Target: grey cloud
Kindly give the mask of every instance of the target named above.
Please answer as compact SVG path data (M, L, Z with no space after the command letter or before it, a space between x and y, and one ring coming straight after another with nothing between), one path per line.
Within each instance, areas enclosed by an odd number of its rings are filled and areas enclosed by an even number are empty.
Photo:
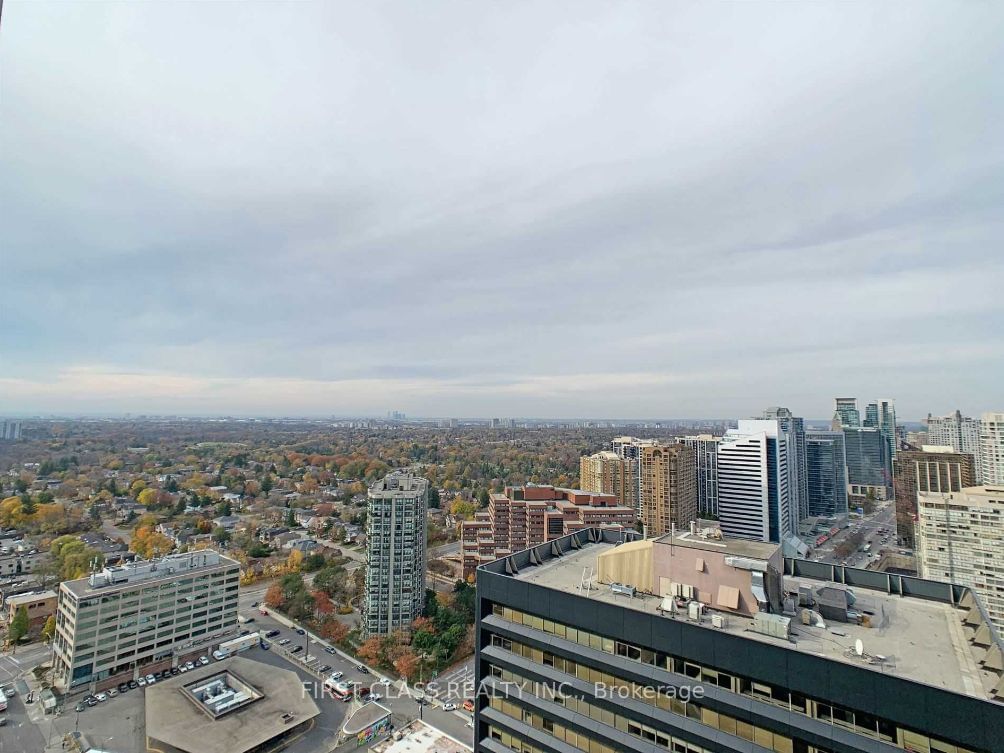
M946 394L971 411L998 407L1003 317L1000 205L1004 195L1004 145L1000 138L1004 13L993 5L888 4L881 6L745 4L713 9L687 4L579 3L573 16L560 4L91 5L14 2L4 6L3 152L0 156L3 296L0 359L10 380L0 391L0 410L70 409L82 383L95 391L86 406L116 408L113 374L135 389L136 409L263 412L384 412L389 403L413 413L543 415L745 415L762 404L790 402L808 415L826 415L832 393L896 395L902 415L923 415Z

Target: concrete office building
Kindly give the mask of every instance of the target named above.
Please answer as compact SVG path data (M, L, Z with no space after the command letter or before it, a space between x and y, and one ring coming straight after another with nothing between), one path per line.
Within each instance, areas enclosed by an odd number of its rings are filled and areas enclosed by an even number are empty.
M580 529L594 527L634 528L636 520L636 509L620 505L617 497L611 494L533 484L524 486L506 487L503 493L491 493L487 511L476 512L474 519L461 524L461 552L464 579L471 577L479 565Z
M935 446L949 447L957 453L967 453L973 455L975 479L979 482L982 478L982 470L980 446L980 419L964 416L957 409L954 413L943 416L933 416L929 414L927 420L927 438L923 444Z
M1004 413L984 413L981 418L980 435L980 462L982 483L994 485L1004 485Z
M412 621L422 613L425 604L426 530L429 490L429 480L402 472L395 472L369 487L366 526L367 554L363 624L367 636L386 634L398 629L409 629Z
M717 453L722 437L708 434L681 437L678 441L694 450L697 481L698 507L699 514L707 518L718 517L718 486Z
M139 561L116 567L108 567L87 577L60 583L53 648L55 686L63 692L89 684L100 690L141 674L175 666L181 657L206 653L212 644L236 632L240 564L210 549L195 552L169 555L157 560Z
M697 517L698 507L697 464L695 450L683 444L642 446L639 461L641 478L640 519L646 536L656 536L670 532L674 526L678 529L688 527Z
M759 542L722 540L703 532L637 542L627 532L581 531L477 569L477 625L475 721L475 753L535 753L659 753L877 753L896 750L931 753L996 753L1000 751L1004 706L1000 705L1002 645L977 597L964 587L852 568L839 568L840 583L834 583L832 565L781 558L780 547Z
M723 533L730 538L739 538L780 543L795 532L791 527L791 511L792 499L788 456L789 444L779 420L739 419L737 428L728 430L718 448L719 520Z
M638 460L634 458L626 458L612 451L603 451L580 458L580 479L579 488L585 491L601 493L615 496L621 506L638 510Z
M843 431L808 431L806 436L807 500L808 515L812 517L832 518L846 516L848 511L847 477L844 437Z
M916 556L920 575L925 578L968 586L979 595L998 631L1004 631L1004 514L1004 487L979 486L948 493L918 492L918 511Z
M902 544L911 548L916 545L915 524L918 514L918 493L925 492L947 493L960 491L965 488L975 486L977 482L972 454L953 451L951 447L924 445L920 451L901 451L894 464L894 490L896 510L897 535Z

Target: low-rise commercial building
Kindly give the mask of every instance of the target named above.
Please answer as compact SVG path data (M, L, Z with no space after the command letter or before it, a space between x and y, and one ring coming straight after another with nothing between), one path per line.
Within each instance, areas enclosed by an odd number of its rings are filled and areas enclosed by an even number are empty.
M50 616L55 615L57 603L57 593L51 590L41 591L9 596L5 600L6 614L8 624L12 622L19 608L25 607L30 626L35 627L43 626Z

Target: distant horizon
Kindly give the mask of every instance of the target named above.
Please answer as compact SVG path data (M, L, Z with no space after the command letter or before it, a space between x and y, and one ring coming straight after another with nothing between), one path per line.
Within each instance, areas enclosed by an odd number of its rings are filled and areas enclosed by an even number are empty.
M215 421L228 420L307 421L320 422L343 421L381 421L389 423L399 423L455 420L460 421L490 421L494 419L510 420L520 422L604 422L621 424L646 423L668 423L673 422L694 423L709 422L718 423L735 422L742 419L756 419L756 415L726 417L673 417L527 416L491 415L479 416L406 414L404 418L392 418L384 414L291 414L237 413L203 414L187 413L147 413L117 412L97 413L46 412L28 414L0 413L0 420L36 420L43 421L66 420L143 420L174 419ZM903 419L897 415L897 425L924 425L927 419ZM798 416L808 422L829 424L833 418Z

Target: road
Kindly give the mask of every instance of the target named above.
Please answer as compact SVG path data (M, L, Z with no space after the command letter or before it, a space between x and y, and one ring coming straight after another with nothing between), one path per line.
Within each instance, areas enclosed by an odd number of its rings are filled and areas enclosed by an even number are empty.
M7 712L0 712L7 720L7 725L0 730L0 753L27 751L41 751L45 746L46 739L39 727L29 721L23 697L19 694L8 700ZM48 657L49 647L39 644L32 644L19 650L15 654L7 653L0 655L0 685L6 687L12 685L15 679L24 671L36 665Z
M360 670L361 665L354 659L348 658L325 641L309 633L300 636L286 624L292 622L283 617L255 614L255 621L248 626L263 631L280 630L279 634L269 639L270 651L253 650L256 658L263 654L270 654L269 661L280 659L296 669L301 675L320 681L328 674L337 671L342 672L344 681L378 686L376 692L383 696L380 703L390 709L396 718L403 720L421 716L425 721L452 736L473 746L473 730L466 725L472 716L462 711L445 712L439 705L449 699L440 699L438 703L419 705L415 698L423 693L387 681L383 676L368 669ZM242 614L249 614L253 611L249 604L255 600L254 591L242 589L240 599ZM469 667L463 675L473 677L473 657L462 666ZM307 667L298 659L309 655L316 658ZM314 668L327 664L331 668L320 674ZM451 697L454 702L462 703L462 697L455 692ZM446 689L449 674L444 674L441 684ZM466 689L458 684L457 693ZM297 647L301 649L295 654L289 653ZM281 641L289 641L284 647L279 645ZM325 703L337 703L329 699L323 699Z
M880 549L899 550L895 536L895 505L893 501L882 503L872 514L860 519L850 518L850 528L841 529L834 537L813 551L813 559L830 564L841 564L851 567L867 567L870 561L877 560ZM861 545L871 544L872 552L868 554L858 551L853 553L845 559L837 556L834 551L840 543L855 531L861 531L865 535ZM880 532L883 528L892 532L887 543L883 544Z
M458 554L460 550L460 542L458 541L430 548L427 553L427 557L430 559Z

